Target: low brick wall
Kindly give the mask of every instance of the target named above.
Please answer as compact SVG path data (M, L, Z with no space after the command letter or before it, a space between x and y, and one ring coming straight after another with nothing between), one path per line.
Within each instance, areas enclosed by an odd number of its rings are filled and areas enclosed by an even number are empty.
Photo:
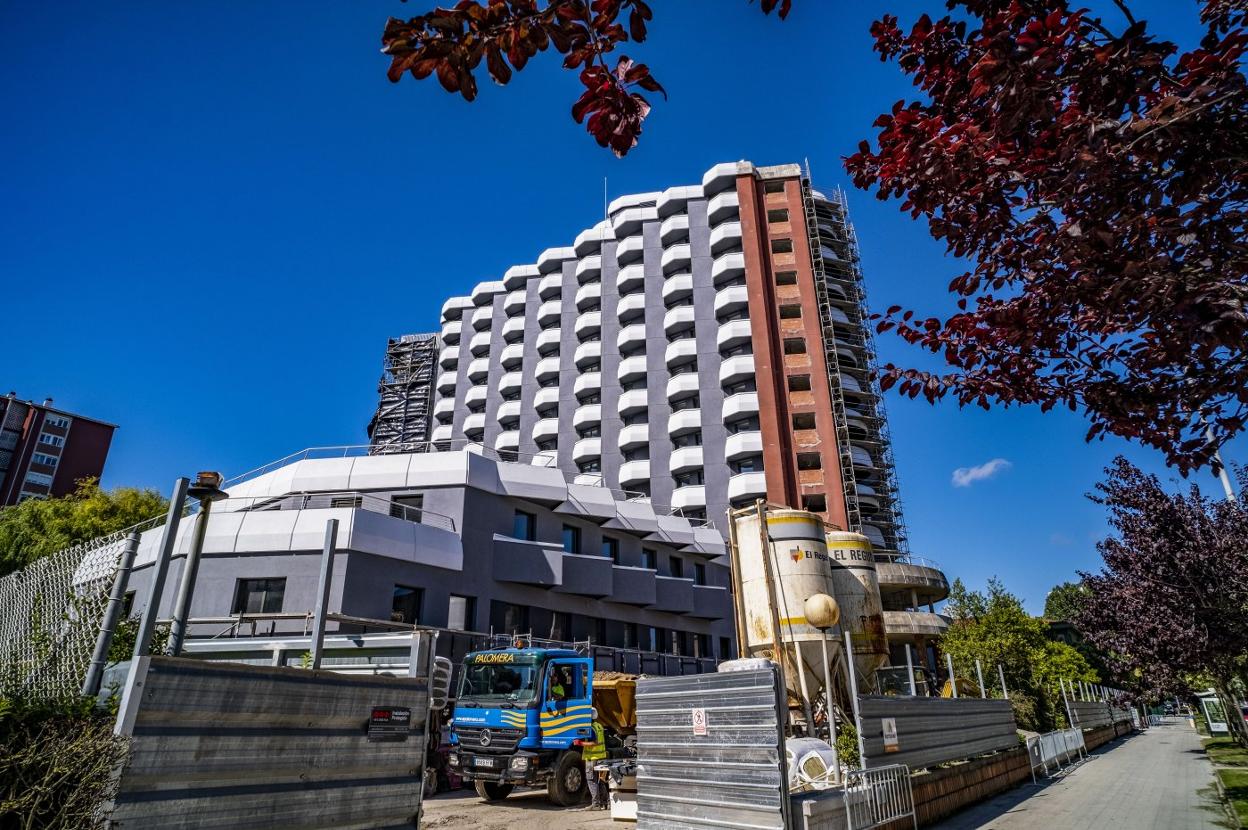
M1010 789L1031 778L1029 758L1025 748L1020 747L945 768L935 769L913 775L911 780L919 825L930 824L955 813L969 805Z
M1130 721L1117 722L1112 725L1084 731L1084 739L1087 750L1091 751L1118 737L1131 733L1134 729Z

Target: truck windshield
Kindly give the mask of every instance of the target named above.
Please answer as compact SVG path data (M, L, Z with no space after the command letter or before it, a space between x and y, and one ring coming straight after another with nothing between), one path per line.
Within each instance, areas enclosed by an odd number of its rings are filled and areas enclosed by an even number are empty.
M494 662L503 655L485 653L466 657L459 687L458 698L460 702L471 701L482 703L501 702L513 702L519 705L527 704L536 698L540 679L540 662L537 658L520 655L507 655L508 662Z

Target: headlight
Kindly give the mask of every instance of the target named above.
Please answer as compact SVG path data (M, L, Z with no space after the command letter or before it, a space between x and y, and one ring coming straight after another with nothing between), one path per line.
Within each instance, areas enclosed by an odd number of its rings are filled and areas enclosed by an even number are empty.
M460 761L458 753L454 752L448 753L448 763L452 766L458 766Z
M510 767L513 771L526 771L529 765L529 758L526 756L519 756L511 758Z

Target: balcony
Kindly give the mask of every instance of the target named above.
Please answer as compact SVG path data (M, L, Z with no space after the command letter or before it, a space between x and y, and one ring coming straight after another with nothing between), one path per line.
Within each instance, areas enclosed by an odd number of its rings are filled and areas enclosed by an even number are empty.
M441 338L444 343L449 344L459 344L462 330L462 321L457 319L444 323L441 330Z
M558 299L553 299L542 303L539 307L537 318L539 326L544 328L558 324L562 317L562 302Z
M626 237L620 241L616 248L616 262L621 266L640 261L644 253L644 238L640 235Z
M687 614L694 610L693 580L666 576L656 576L656 598L652 608L656 610L679 614Z
M562 288L563 278L561 273L556 272L543 277L538 281L538 296L543 301L559 298L562 293Z
M600 404L588 404L577 407L573 412L572 423L574 429L579 430L587 427L600 425L602 421L602 412Z
M667 399L672 402L697 395L700 388L700 378L697 372L684 372L670 377L667 382L665 391Z
M521 288L508 293L504 299L503 306L504 314L508 317L514 317L518 315L522 315L527 304L527 289Z
M925 611L887 611L883 612L885 632L889 638L939 637L945 633L949 626L949 617Z
M850 445L850 453L854 466L870 469L874 468L875 464L869 452L862 447Z
M722 361L719 371L719 378L721 386L726 386L737 382L755 377L755 367L754 356L750 354L733 356Z
M499 359L500 364L504 370L511 371L519 369L523 362L524 352L524 348L523 344L517 343L511 343L503 348L500 354Z
M504 429L510 429L514 428L513 424L519 421L521 414L521 401L518 400L502 401L497 407L496 416L498 422L504 426Z
M501 281L485 281L477 284L471 293L471 299L474 306L483 306L492 305L492 299L497 294L503 293L506 289Z
M640 233L644 222L658 219L656 208L650 207L635 207L619 211L611 219L612 230L616 239L620 239Z
M548 387L541 387L535 391L533 405L534 409L540 413L549 407L557 407L561 399L560 394L560 390L558 386L552 386Z
M463 430L466 436L471 440L479 440L484 431L485 423L485 413L470 413L465 418L463 424Z
M719 317L748 307L749 303L748 290L745 285L730 285L723 288L716 293L714 303L715 316Z
M718 255L727 251L740 250L742 242L742 234L740 222L733 221L720 224L713 228L710 235L710 247L712 255Z
M552 378L558 378L561 368L561 359L557 356L540 359L535 369L535 378L540 382L548 380Z
M724 253L713 260L711 268L712 280L717 285L746 275L745 268L744 254L738 252Z
M439 392L445 395L452 395L455 390L457 382L457 373L452 371L440 373L437 378L436 387Z
M668 435L675 437L690 432L701 429L702 425L702 414L700 409L683 409L671 413L668 422Z
M620 415L624 416L649 409L649 391L645 388L622 392L618 399L617 408Z
M498 388L500 395L509 396L517 394L521 392L523 384L523 373L516 371L511 371L502 375L499 381ZM518 399L514 401L506 401L503 403L513 403L520 404Z
M686 211L687 203L690 199L700 199L704 196L700 185L691 185L689 186L673 186L662 192L656 202L656 212L661 219L673 214Z
M537 267L540 274L547 274L561 270L562 263L576 259L576 254L573 248L568 247L546 249L540 254L537 263Z
M595 363L600 363L602 354L602 345L600 341L590 341L579 344L574 353L574 363L578 369L582 369L584 366Z
M686 485L678 487L673 491L671 507L676 510L699 509L706 507L705 485Z
M664 304L669 305L692 295L693 291L693 276L687 272L673 274L667 277L663 283L662 296Z
M601 376L600 372L595 371L582 374L575 379L573 387L573 391L578 400L590 394L600 393L602 384Z
M613 561L608 557L567 553L563 555L562 572L562 583L553 590L560 593L568 593L597 598L610 596L613 591Z
M582 284L575 294L575 303L578 311L582 311L588 307L598 305L601 301L601 290L602 288L600 280Z
M440 422L448 422L452 419L455 409L455 400L453 396L439 398L434 405L433 412L434 418Z
M450 424L440 424L434 427L430 434L431 440L435 442L446 441L452 440L453 432L453 426Z
M539 354L545 356L551 354L552 352L557 353L560 347L562 338L562 332L559 327L543 329L539 332L535 341L535 348Z
M482 406L485 404L487 396L487 387L484 385L475 385L468 388L465 393L464 398L464 405L470 408Z
M725 442L725 460L733 460L749 456L757 456L763 453L763 444L762 433L758 431L744 431L728 435Z
M645 377L647 373L647 357L643 354L628 357L620 361L617 371L618 380L622 383L627 383Z
M523 339L525 333L526 319L522 316L506 318L501 329L501 337L505 343L513 344L518 342Z
M444 323L454 320L460 320L464 311L472 308L473 304L469 297L458 296L449 298L444 304L441 309L441 321Z
M559 420L556 416L549 418L542 418L536 421L532 430L532 439L537 443L553 440L557 439L559 434Z
M666 275L689 269L691 262L691 251L689 243L682 243L664 249L661 259L662 272Z
M609 223L604 220L593 227L585 230L576 236L573 247L575 254L583 259L600 251L603 240L611 238Z
M746 319L730 320L719 326L716 336L717 347L722 350L752 342L752 328L750 320Z
M727 589L723 587L700 585L694 584L692 591L694 603L690 616L697 618L710 620L729 619L732 613L732 604Z
M579 439L573 446L572 451L572 459L574 463L581 463L601 457L601 439L597 437Z
M673 474L686 472L703 467L703 451L701 446L678 447L672 450L669 460L669 471Z
M728 482L728 496L730 501L761 498L765 497L767 492L766 477L765 472L744 472L731 475Z
M488 376L490 365L490 360L485 357L473 359L469 364L466 375L469 380L474 384L482 383Z
M575 276L578 282L583 284L591 280L600 280L602 271L601 264L601 256L596 254L591 256L587 256L578 261L575 271Z
M645 276L644 265L639 262L619 268L616 278L616 289L621 295L630 293L639 290L644 287Z
M919 605L939 602L948 597L949 585L945 574L933 563L924 563L920 560L877 561L876 568L880 589L883 594L898 593L909 603L915 599Z
M759 414L759 404L758 395L756 391L738 393L725 398L723 403L722 412L723 421L727 423L737 419Z
M460 349L458 345L444 347L439 354L439 365L442 369L449 370L453 370L458 366Z
M619 486L624 489L629 489L635 485L650 482L650 463L648 459L623 462L619 467Z
M629 351L644 347L646 343L646 328L644 323L635 323L622 327L617 336L617 348L621 351Z
M697 343L696 338L687 338L670 342L665 349L665 364L669 367L693 361L697 355Z
M613 565L613 590L609 600L618 603L639 606L648 606L656 601L656 574L654 570L628 566Z
M493 309L492 305L487 305L475 309L471 315L471 322L472 328L476 331L483 331L490 328L493 320Z
M680 242L687 242L689 238L689 216L684 213L678 213L670 216L660 224L660 239L664 247Z
M739 215L739 197L735 189L718 194L708 201L708 221L713 226L729 219L736 219Z
M490 558L493 570L493 576L495 580L550 587L562 583L563 553L561 546L551 543L521 540L494 534L493 539L493 554Z
M475 357L479 357L488 353L490 350L492 342L492 332L488 330L475 333L469 341L469 351Z
M503 285L507 291L523 288L529 279L538 277L540 273L536 265L531 264L527 265L510 266L504 273Z
M737 175L751 172L752 165L747 163L725 162L716 165L705 173L702 180L703 190L707 196L713 196L730 189L735 192Z
M682 305L673 307L666 311L663 319L664 331L669 336L679 331L693 328L695 323L695 307L691 305Z
M495 439L494 444L495 449L501 451L516 451L519 447L520 435L518 430L506 430L499 433Z
M645 294L640 292L623 296L618 299L616 307L617 315L621 323L625 325L644 319L646 300Z
M647 445L649 441L649 424L634 424L624 426L620 429L617 441L619 449L624 450Z
M601 331L601 312L597 311L581 313L576 319L574 326L574 333L578 340L582 340L587 337L597 334Z

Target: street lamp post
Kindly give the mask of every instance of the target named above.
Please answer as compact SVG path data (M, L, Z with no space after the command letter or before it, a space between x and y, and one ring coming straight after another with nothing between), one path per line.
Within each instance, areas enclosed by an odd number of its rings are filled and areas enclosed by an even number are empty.
M200 511L197 517L191 545L186 558L172 617L168 649L168 654L178 657L184 642L188 625L188 617L212 503L227 497L227 493L219 488L224 478L218 472L200 472L196 480L188 489L188 495L199 500Z
M825 700L825 711L828 727L829 743L832 747L835 779L838 783L843 779L836 745L837 741L836 724L828 645L828 632L839 622L840 614L839 606L834 598L826 594L815 594L805 600L803 609L807 622L820 631L823 663Z

